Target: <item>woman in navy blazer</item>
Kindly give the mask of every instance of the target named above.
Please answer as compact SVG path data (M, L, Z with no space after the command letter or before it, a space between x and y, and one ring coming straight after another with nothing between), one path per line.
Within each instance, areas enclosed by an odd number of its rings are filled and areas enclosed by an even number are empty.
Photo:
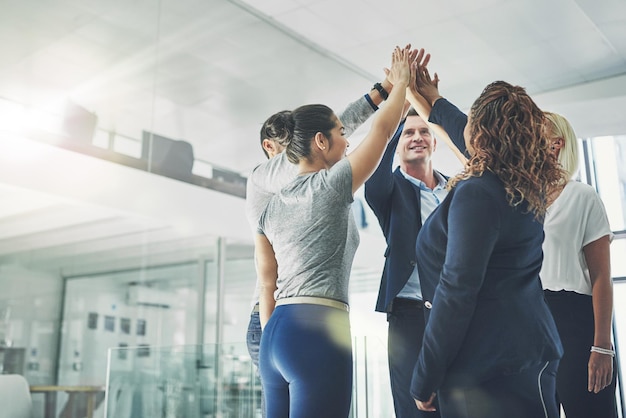
M555 375L562 349L555 323L545 302L539 276L542 261L543 217L546 210L546 198L556 187L561 177L561 169L549 153L549 144L543 131L544 115L522 88L499 81L488 85L472 106L464 135L470 158L463 173L449 181L451 190L447 197L425 222L417 238L418 266L425 306L429 307L423 345L413 375L411 391L420 410L432 410L435 392L438 396L442 417L464 418L541 417L557 418L559 414L555 396Z

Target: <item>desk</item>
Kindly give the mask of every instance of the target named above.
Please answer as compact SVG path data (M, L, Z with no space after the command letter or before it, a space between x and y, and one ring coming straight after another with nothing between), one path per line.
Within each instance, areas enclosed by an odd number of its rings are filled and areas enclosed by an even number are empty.
M87 397L86 404L86 414L80 415L89 418L93 418L93 414L96 406L96 399L97 395L105 391L104 386L30 386L30 393L43 393L45 396L45 405L44 418L55 418L56 410L56 397L58 392L65 392L69 394L68 402L64 410L63 416L69 416L65 413L66 409L72 413L75 406L75 399L77 395L84 395ZM68 417L73 417L73 414Z

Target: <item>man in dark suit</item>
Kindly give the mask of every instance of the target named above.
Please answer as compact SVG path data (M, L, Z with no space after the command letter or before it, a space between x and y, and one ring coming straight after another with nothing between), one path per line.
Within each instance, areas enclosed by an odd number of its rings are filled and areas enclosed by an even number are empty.
M365 184L365 198L378 219L387 243L384 267L375 311L387 313L388 327L388 356L392 394L396 418L439 417L438 412L427 412L419 411L409 391L413 368L417 360L425 326L420 285L416 265L415 242L422 223L447 195L446 187L447 177L433 169L432 155L436 148L436 140L426 122L411 108L404 123L390 142L378 168ZM399 167L393 171L394 154L398 156ZM465 144L454 144L464 153Z

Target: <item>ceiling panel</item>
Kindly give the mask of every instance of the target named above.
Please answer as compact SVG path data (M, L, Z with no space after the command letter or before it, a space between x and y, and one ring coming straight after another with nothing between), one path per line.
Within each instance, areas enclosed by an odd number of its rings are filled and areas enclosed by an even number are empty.
M613 24L623 20L626 15L626 2L619 0L603 0L599 2L594 0L571 0L573 4L579 7L584 14L591 20L595 22L600 28L607 24Z
M274 16L289 12L299 8L319 2L319 0L265 0L257 4L246 0L240 1L236 0L230 2L234 4L254 4L259 11L268 16Z

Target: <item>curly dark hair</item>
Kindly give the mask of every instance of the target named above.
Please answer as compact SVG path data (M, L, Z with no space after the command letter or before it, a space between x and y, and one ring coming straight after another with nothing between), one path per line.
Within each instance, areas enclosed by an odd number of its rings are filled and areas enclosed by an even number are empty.
M473 155L466 164L463 172L449 181L450 188L463 179L480 176L487 170L493 172L504 184L509 204L515 207L526 201L528 211L533 212L537 218L543 218L549 203L547 198L561 186L563 173L557 161L550 152L544 114L538 107L522 87L512 85L503 81L496 81L486 86L484 90L471 107L469 121L469 148L473 150Z

